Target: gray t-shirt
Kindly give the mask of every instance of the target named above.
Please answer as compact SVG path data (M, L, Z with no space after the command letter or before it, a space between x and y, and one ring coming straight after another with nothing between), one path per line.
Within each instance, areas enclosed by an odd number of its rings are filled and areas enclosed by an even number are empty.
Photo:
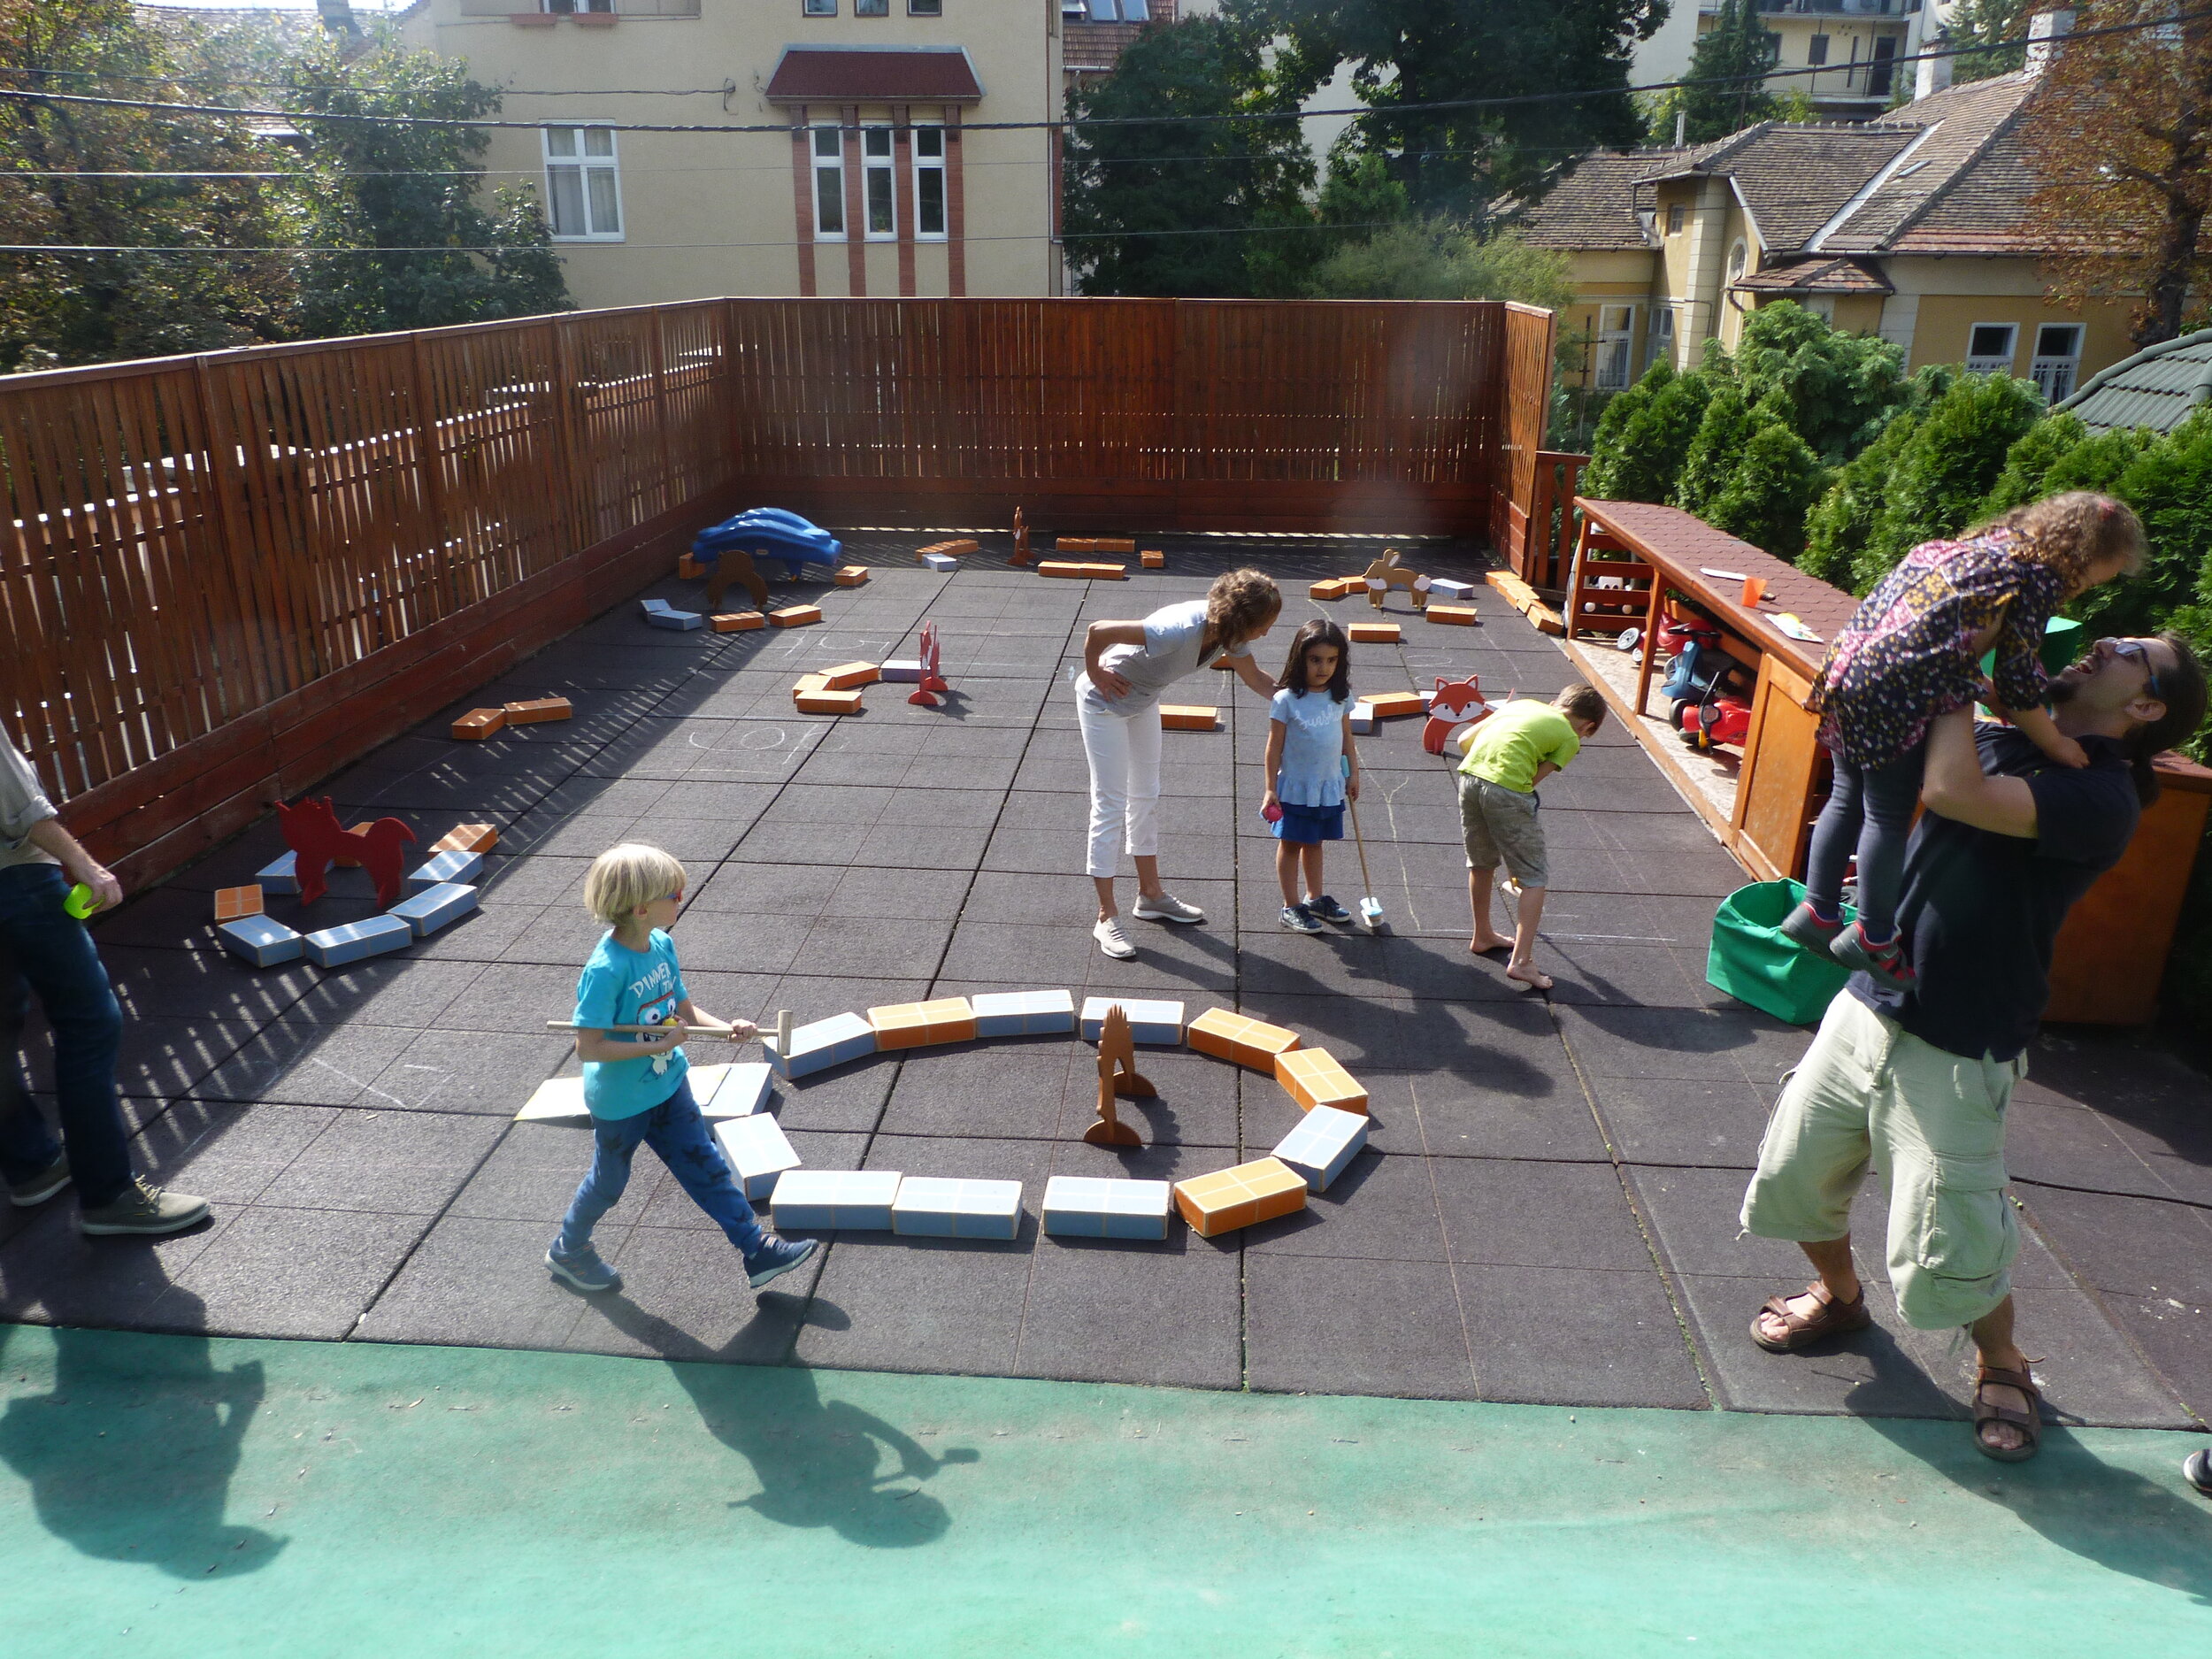
M0 735L0 868L38 863L56 864L59 861L26 839L36 825L58 816L30 764L4 735Z
M1144 618L1145 644L1112 646L1101 655L1102 666L1125 678L1131 688L1120 697L1110 699L1102 695L1084 671L1078 669L1073 676L1080 702L1090 710L1129 716L1156 706L1164 687L1202 667L1218 655L1218 647L1201 652L1207 616L1206 601L1199 599L1165 606Z

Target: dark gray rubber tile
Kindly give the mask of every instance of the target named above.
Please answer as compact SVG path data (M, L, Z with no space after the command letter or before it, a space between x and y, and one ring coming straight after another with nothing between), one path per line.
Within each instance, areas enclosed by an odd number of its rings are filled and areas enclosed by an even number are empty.
M1705 1371L1722 1405L1730 1409L1886 1417L1944 1417L1963 1415L1906 1345L1916 1340L1887 1297L1878 1291L1867 1299L1877 1324L1864 1331L1797 1354L1772 1356L1751 1342L1748 1326L1767 1297L1795 1293L1808 1276L1801 1269L1792 1278L1747 1278L1677 1274L1672 1282L1692 1320Z
M1517 1093L1488 1088L1449 1073L1424 1073L1403 1078L1417 1118L1417 1147L1431 1156L1605 1163L1609 1155L1596 1123L1571 1073L1554 1078L1552 1088ZM1388 1150L1399 1149L1394 1133L1399 1124L1394 1110L1381 1104L1382 1091L1397 1079L1390 1074L1369 1073L1360 1079L1371 1090L1371 1108L1388 1128L1378 1140Z
M789 1082L778 1082L778 1117L788 1130L870 1133L880 1121L892 1090L906 1063L900 1054L880 1054Z
M1011 1372L1016 1375L1159 1386L1233 1389L1241 1386L1240 1264L1235 1253L1217 1250L1179 1226L1162 1242L1041 1238L1033 1252L1026 1306ZM1131 1171L1139 1179L1167 1179L1158 1176Z
M721 910L704 910L681 918L674 935L680 961L687 979L693 971L722 971L758 974L780 974L797 967L813 924L807 918ZM580 953L571 951L566 958L580 964L596 943L597 932Z
M343 1111L257 1195L257 1203L297 1208L400 1215L435 1216L442 1211L501 1136L505 1125L488 1117L354 1110Z
M1359 1394L1448 1399L1474 1399L1479 1392L1450 1268L1443 1263L1247 1251L1247 1376L1253 1389L1271 1392Z
M667 1359L772 1364L787 1359L826 1258L826 1249L759 1293L749 1288L741 1256L719 1232L641 1225L628 1233L612 1263L624 1279L620 1289L581 1297L582 1310L564 1347L582 1351Z
M1539 947L1538 965L1555 980L1549 999L1555 1003L1603 1005L1656 1009L1735 1007L1732 999L1704 979L1704 957L1665 948L1596 942L1546 941Z
M550 1236L594 1160L593 1135L588 1125L533 1122L512 1124L451 1200L447 1215L473 1219L532 1222ZM657 1183L657 1162L649 1150L634 1159L628 1189L599 1225L601 1233L620 1233L641 1217Z
M964 916L951 934L940 972L943 979L1038 987L1078 987L1084 984L1097 949L1087 925L1038 926L975 921Z
M251 1038L255 1026L246 1022L209 1018L135 1018L125 1017L115 1076L119 1093L150 1099L173 1099L184 1094ZM26 1034L22 1047L33 1092L50 1094L55 1090L52 1056L47 1033L40 1028Z
M179 1274L174 1286L154 1301L142 1320L147 1329L334 1340L344 1338L427 1228L425 1217L277 1208L258 1204L238 1210Z
M1448 1259L1445 1231L1440 1219L1437 1185L1427 1160L1415 1156L1387 1156L1363 1151L1325 1193L1310 1194L1305 1210L1249 1233L1248 1257L1272 1255L1314 1256L1440 1263ZM1265 1156L1263 1149L1254 1147L1252 1156Z
M1747 1172L1755 1168L1770 1105L1779 1089L1762 1091L1734 1077L1701 1080L1665 1078L1614 1078L1594 1075L1588 1079L1609 1136L1623 1158L1632 1164L1704 1165Z
M1072 1088L1080 1113L1088 1113L1095 1083L1090 1049L1061 1037L1040 1037L915 1051L915 1057L901 1069L881 1122L886 1134L1049 1140L1063 1133L1064 1104Z
M1706 1010L1562 1007L1555 1009L1560 1030L1578 1066L1588 1074L1605 1077L1671 1078L1701 1080L1733 1075L1761 1087L1777 1085L1783 1071L1795 1065L1809 1044L1812 1033L1740 1006Z
M833 976L892 975L921 978L935 976L955 931L952 921L861 918L847 915L817 919L793 961L809 972Z
M550 1033L497 1035L475 1032L434 1031L420 1034L373 1080L379 1104L408 1110L478 1113L511 1118L540 1083L573 1053L573 1040Z
M1810 1278L1810 1266L1795 1243L1743 1233L1740 1211L1749 1176L1733 1169L1633 1167L1628 1172L1630 1187L1659 1247L1663 1261L1673 1273L1701 1277L1746 1277L1772 1281L1770 1292L1796 1293ZM1860 1192L1851 1215L1855 1259L1863 1279L1878 1279L1885 1256L1885 1205L1871 1182Z
M2157 1199L2181 1200L2193 1196L2185 1179L2177 1179L2180 1160L2144 1148L2140 1137L2126 1137L2110 1119L2093 1110L2024 1091L2016 1093L2007 1110L2006 1166L2014 1178L2049 1186Z
M465 993L485 971L476 963L426 961L402 954L362 963L344 973L323 977L280 1017L286 1025L313 1023L331 1026L357 1023L383 1027L426 1029L442 1024L449 1010L472 1006Z
M552 1279L542 1260L556 1229L546 1222L449 1215L430 1228L352 1333L356 1340L484 1347L562 1348L576 1325L586 1298ZM609 1260L618 1260L629 1230L603 1223L595 1242Z
M65 1194L38 1208L30 1225L0 1246L0 1320L104 1328L142 1328L150 1306L204 1249L227 1222L222 1212L187 1232L154 1239L88 1238L78 1232L74 1196Z
M1139 1071L1157 1090L1156 1095L1118 1100L1118 1115L1151 1145L1218 1148L1228 1156L1212 1167L1226 1167L1240 1145L1239 1074L1223 1063L1191 1052L1141 1048L1137 1051ZM1059 1134L1075 1141L1096 1118L1097 1086L1094 1050L1084 1044L1071 1065ZM1275 1139L1288 1129L1275 1133L1271 1116L1267 1127Z
M1701 1408L1710 1403L1661 1280L1648 1266L1628 1271L1462 1265L1454 1268L1479 1394L1484 1399L1543 1403Z
M2125 1298L2171 1298L2189 1307L2212 1306L2212 1215L2193 1207L2132 1196L2070 1191L2018 1182L2016 1188L2038 1229L2091 1287Z
M1432 1160L1431 1167L1451 1261L1486 1266L1546 1267L1632 1271L1651 1267L1652 1255L1631 1211L1617 1173L1611 1166L1455 1158Z

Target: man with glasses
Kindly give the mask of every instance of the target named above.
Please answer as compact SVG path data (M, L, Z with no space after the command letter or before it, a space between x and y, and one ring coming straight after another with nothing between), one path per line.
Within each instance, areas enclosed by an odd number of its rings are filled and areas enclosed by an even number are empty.
M1973 1426L1978 1449L2002 1462L2031 1457L2039 1444L2039 1394L2015 1338L2009 1274L2019 1247L2002 1157L2006 1109L2047 1000L2054 943L2070 908L2124 853L2141 811L2158 794L2152 758L2193 734L2206 714L2206 674L2185 642L2171 633L2153 638L2103 640L2052 684L2055 722L2090 756L2085 768L2058 766L2013 727L1975 724L1970 709L1938 718L1930 727L1922 816L1910 841L1900 920L1919 973L1911 989L1890 989L1859 973L1834 1000L1772 1115L1741 1212L1747 1232L1799 1242L1819 1275L1802 1294L1770 1298L1751 1325L1752 1340L1770 1352L1791 1353L1872 1323L1850 1248L1848 1208L1870 1166L1879 1170L1889 1191L1887 1268L1901 1316L1915 1328L1967 1327L1978 1353Z

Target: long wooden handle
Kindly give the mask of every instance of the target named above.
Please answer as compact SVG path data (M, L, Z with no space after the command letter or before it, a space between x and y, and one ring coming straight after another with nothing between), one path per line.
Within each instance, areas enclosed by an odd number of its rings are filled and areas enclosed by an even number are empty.
M661 1035L678 1028L668 1025L580 1025L569 1022L549 1020L545 1023L547 1031L566 1033L587 1031ZM733 1033L726 1027L690 1025L680 1027L687 1037L710 1037L730 1038L736 1041L748 1041L759 1034L757 1031L745 1038L733 1038Z

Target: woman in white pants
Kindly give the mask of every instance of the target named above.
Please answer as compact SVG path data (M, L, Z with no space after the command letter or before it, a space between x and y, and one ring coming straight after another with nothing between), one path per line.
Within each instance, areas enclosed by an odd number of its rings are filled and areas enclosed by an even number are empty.
M1161 733L1160 694L1170 683L1210 664L1235 672L1259 695L1271 699L1275 683L1254 664L1248 647L1270 629L1281 610L1281 594L1265 572L1247 567L1217 577L1205 598L1163 607L1141 621L1094 621L1087 632L1084 671L1073 677L1080 729L1089 765L1091 791L1087 872L1094 880L1098 907L1094 934L1104 955L1124 960L1138 954L1120 927L1114 883L1118 828L1136 866L1140 892L1134 913L1141 918L1189 924L1203 922L1204 912L1165 893L1160 879L1156 853L1156 807L1160 791Z

